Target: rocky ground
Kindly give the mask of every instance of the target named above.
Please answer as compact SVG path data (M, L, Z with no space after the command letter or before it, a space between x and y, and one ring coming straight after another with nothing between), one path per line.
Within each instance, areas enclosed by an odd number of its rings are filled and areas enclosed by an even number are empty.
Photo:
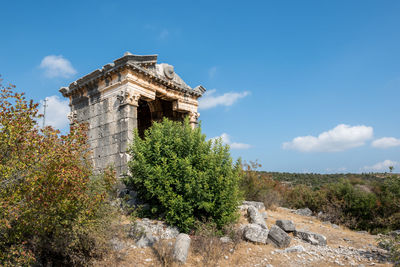
M305 241L298 237L293 232L289 232L290 242L288 246L278 247L271 242L264 244L242 240L237 242L218 243L211 252L205 249L201 254L195 243L196 237L191 236L192 242L188 254L185 266L295 266L392 266L387 260L386 251L377 247L377 236L362 232L356 232L343 227L320 221L315 217L306 215L307 213L296 214L293 210L278 208L274 210L258 211L264 219L265 225L259 229L274 229L277 220L288 220L292 221L296 229L302 232L316 233L326 238L326 245L321 245L317 242ZM112 241L114 250L107 258L100 262L96 262L95 266L164 266L170 266L179 265L172 263L175 240L179 233L176 229L170 228L159 222L158 223L148 220L139 220L133 228L129 219L122 219L119 226L120 231L116 231L115 236ZM237 227L243 229L251 220L246 206L241 211L242 215ZM140 225L152 230L140 233ZM158 240L163 240L162 246Z

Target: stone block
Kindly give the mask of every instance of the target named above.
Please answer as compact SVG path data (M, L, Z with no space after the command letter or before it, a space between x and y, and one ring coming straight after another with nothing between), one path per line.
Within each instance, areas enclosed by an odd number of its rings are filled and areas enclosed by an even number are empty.
M249 224L245 226L243 230L243 235L244 239L255 243L260 243L265 244L267 241L268 236L269 232L268 229L262 228L260 225L256 224Z
M177 236L173 250L173 256L174 260L181 263L185 263L187 259L189 251L191 240L188 234L181 233Z
M253 206L259 210L265 209L265 206L263 202L247 201L243 201L243 203L241 204L249 206Z
M267 226L263 217L258 210L258 209L253 206L248 206L247 212L248 214L249 220L250 218L250 223L255 224L257 224L261 226L262 228L267 229Z
M288 220L277 220L276 223L276 225L280 227L280 228L286 232L291 232L295 231L295 226L293 222L294 221Z
M327 240L326 237L320 234L315 233L303 230L295 230L293 235L305 241L314 245L317 245L324 246L327 244Z
M286 248L284 247L290 246L289 245L291 241L291 237L284 231L279 227L275 225L273 225L270 230L268 236L268 238L267 242L270 243L271 243L280 248Z

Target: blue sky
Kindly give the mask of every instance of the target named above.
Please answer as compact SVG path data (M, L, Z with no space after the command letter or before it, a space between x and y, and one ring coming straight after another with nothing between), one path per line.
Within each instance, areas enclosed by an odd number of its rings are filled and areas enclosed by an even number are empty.
M233 158L241 157L245 160L258 160L266 171L317 172L321 173L387 171L390 164L400 171L400 121L399 110L400 88L400 1L339 0L293 1L47 1L6 1L2 3L0 21L1 28L0 73L6 82L11 82L38 102L48 96L50 100L48 123L65 129L65 114L68 110L57 89L121 56L126 50L136 54L159 54L159 61L174 65L176 72L192 87L201 84L208 90L199 109L203 132L210 138L220 136L230 145Z

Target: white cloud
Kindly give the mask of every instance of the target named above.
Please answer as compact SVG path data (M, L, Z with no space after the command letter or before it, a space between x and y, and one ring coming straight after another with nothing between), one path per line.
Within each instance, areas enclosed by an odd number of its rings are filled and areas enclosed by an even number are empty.
M214 140L218 138L221 138L222 142L229 145L231 149L248 149L252 146L251 145L242 143L231 142L230 137L228 134L224 133L220 135L222 136L215 137L210 139Z
M302 136L294 138L292 141L283 143L283 149L289 149L296 150L304 152L334 152L343 151L352 148L361 146L365 144L365 142L373 137L373 129L374 128L362 125L358 126L352 126L343 124L339 124L339 125L332 129L328 131L321 133L317 137L313 136Z
M47 97L47 105L46 109L45 126L49 125L55 128L60 130L64 129L69 125L69 121L67 117L68 113L70 112L69 101L68 99L60 99L60 97L56 95L52 95L54 96ZM40 113L44 113L43 104L43 100L40 109ZM39 120L39 125L42 126L43 120Z
M58 56L54 55L51 55L44 57L42 61L41 60L40 68L44 69L46 77L53 78L59 77L64 78L68 78L76 74L77 72L73 67L70 61L66 59L61 55Z
M245 97L251 93L247 91L245 91L240 93L232 92L226 93L222 95L215 95L216 90L214 88L213 90L207 91L200 100L199 103L199 109L208 109L213 108L217 106L230 106L232 105L238 100Z
M208 70L208 74L210 79L214 78L217 73L217 68L218 67L214 66L212 67Z
M400 163L395 161L390 160L386 160L382 162L379 162L371 166L365 166L362 168L363 170L372 171L388 171L390 166L391 166L395 167L400 165Z
M388 148L393 147L400 146L400 139L399 139L392 137L384 137L373 141L372 144L373 147L380 148Z

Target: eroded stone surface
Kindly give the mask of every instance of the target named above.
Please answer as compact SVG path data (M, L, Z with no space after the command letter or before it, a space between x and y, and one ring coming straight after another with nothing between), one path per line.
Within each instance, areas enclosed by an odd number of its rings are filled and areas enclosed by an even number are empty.
M245 226L243 230L243 235L244 239L255 243L260 243L265 244L267 241L269 231L266 229L257 224L249 224Z
M186 234L183 233L179 234L177 238L174 246L173 253L174 260L179 262L181 263L185 263L187 259L189 251L191 240L189 236Z
M265 221L263 216L262 216L258 210L258 209L253 206L248 206L248 207L247 211L250 222L250 223L255 224L257 224L261 226L262 228L267 229L268 229Z
M290 245L291 237L284 231L279 227L275 225L273 225L270 230L268 236L268 238L267 242L275 245L280 248L284 248Z
M243 201L242 205L243 203L243 205L252 206L258 209L259 210L264 210L265 208L265 206L263 202L249 201Z
M291 232L295 231L295 226L293 222L294 221L288 220L277 220L276 223L276 225L286 232Z
M157 63L157 55L151 55L141 56L125 52L124 56L81 78L72 83L67 87L63 87L59 90L64 96L70 99L71 112L68 116L71 122L85 122L89 125L88 138L94 170L98 172L104 170L107 166L112 165L119 176L127 171L127 163L129 159L127 152L128 145L133 139L133 129L138 128L140 134L155 121L161 121L164 116L174 120L183 120L184 116L189 116L189 120L193 127L197 122L199 115L197 111L198 99L206 91L202 86L198 86L193 89L182 80L171 65Z
M294 232L294 236L298 237L303 240L314 245L324 246L327 245L327 241L326 237L320 234L311 232L310 231L300 230L295 230Z

